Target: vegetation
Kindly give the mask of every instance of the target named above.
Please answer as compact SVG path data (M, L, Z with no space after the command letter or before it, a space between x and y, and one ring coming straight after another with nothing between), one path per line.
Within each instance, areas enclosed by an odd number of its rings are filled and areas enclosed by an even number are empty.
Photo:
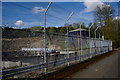
M7 27L6 27L2 30L3 34L3 38L13 38L26 37L30 35L32 35L32 33L36 33L43 32L44 28L45 27L37 26L33 26L35 27L21 29L15 29ZM67 30L67 27L65 26L59 26L61 27L56 28L58 27L48 27L46 28L46 32L57 33L59 33L66 34ZM76 27L68 26L69 31L74 30L80 28L80 25L79 25ZM81 28L86 29L86 26L83 24L81 27Z
M91 26L91 37L94 38L95 36L94 32L97 27L99 27L99 29L97 31L97 39L99 36L99 32L101 36L99 37L105 36L105 39L108 40L112 40L113 42L113 46L114 48L118 48L120 44L120 28L118 26L120 25L119 21L120 23L120 19L118 18L119 19L114 19L115 15L114 17L115 9L111 7L112 6L106 4L106 6L105 4L102 8L98 7L96 9L94 12L94 24L92 28ZM23 29L15 29L7 27L6 26L3 30L3 38L7 37L8 38L12 38L10 37L15 38L17 35L17 38L22 36L26 37L30 35L33 35L34 37L33 32L35 33L38 32L43 32L44 28L45 27L37 26L32 26L34 27ZM62 26L58 27L48 27L46 28L46 32L57 33L59 33L66 34L67 30L67 27L65 26ZM77 24L77 26L76 27L68 26L69 27L69 31L74 30L80 28L80 27L79 23L74 23L72 24ZM88 31L88 27L90 27L92 23L89 23L89 25L87 28L84 23L83 23L81 27L83 29L87 29Z
M119 21L120 22L119 18L117 19L113 19L115 18L114 13L115 15L115 9L114 9L109 5L105 4L107 5L105 5L101 8L99 7L98 6L94 12L94 16L95 24L96 22L99 27L100 25L101 32L102 30L101 35L104 35L106 40L112 40L113 42L113 48L118 48L120 44L119 40L120 38L120 34L119 36L120 32L120 28L117 27L120 25Z

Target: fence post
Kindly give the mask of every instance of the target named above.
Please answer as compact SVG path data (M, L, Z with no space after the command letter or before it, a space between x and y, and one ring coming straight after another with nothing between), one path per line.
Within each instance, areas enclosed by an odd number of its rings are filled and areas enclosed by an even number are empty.
M68 67L69 65L69 53L68 50L69 52L68 47L68 43L69 39L68 41L69 30L67 25L67 41L66 39L67 43L66 45L67 47L67 55ZM67 24L69 20L74 13L72 12L68 18L65 24Z
M91 28L93 24L93 22L89 28L89 39L90 37L90 28Z
M87 59L88 59L90 55L88 54L90 54L89 51L89 38L87 38L87 51L88 49L87 54Z
M91 39L89 37L89 43L90 55L90 59L92 55L91 50Z
M80 32L81 44L81 57L80 55L81 58L81 62L82 60L82 39L81 28L81 24L80 27Z
M44 66L46 66L46 15L47 11L50 6L52 2L51 1L45 11L44 16ZM46 68L44 68L44 72L46 73Z
M90 40L90 29L93 25L94 24L93 22L89 28L89 44L90 54L89 52L90 56L91 58L91 51Z
M96 32L98 28L99 27L97 27L94 32L95 36L95 40L96 38Z

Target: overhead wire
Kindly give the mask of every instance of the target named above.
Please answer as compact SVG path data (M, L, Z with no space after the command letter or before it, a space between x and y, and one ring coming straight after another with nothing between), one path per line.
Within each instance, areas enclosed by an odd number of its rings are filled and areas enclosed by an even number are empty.
M65 18L62 18L54 15L55 15L47 14L47 16L51 17L53 20L55 19L58 20L62 22L63 21L63 22L67 20ZM30 8L19 4L21 4L13 3L15 6L21 7L25 9L29 10L29 11L34 10ZM69 13L73 11L69 10L65 8L60 6L60 5L57 4L54 4L54 6L58 7L58 8L61 8L63 10ZM74 17L71 18L75 20L76 19L76 20L79 19L80 16L79 16L80 15L74 12L74 15L77 16L76 18ZM55 10L52 9L53 10L53 12L56 12L57 13ZM82 17L81 20L85 20ZM64 16L65 14L63 14ZM54 18L54 19L53 19ZM49 22L49 21L48 22Z
M78 13L74 12L74 15L76 15L78 19L79 19L83 20L80 22L84 21L88 21L88 20L84 18L80 18L81 17ZM63 7L58 4L55 4L55 6L61 8L66 11L70 12L70 13L74 11L72 11L67 9ZM71 17L74 19L76 18Z

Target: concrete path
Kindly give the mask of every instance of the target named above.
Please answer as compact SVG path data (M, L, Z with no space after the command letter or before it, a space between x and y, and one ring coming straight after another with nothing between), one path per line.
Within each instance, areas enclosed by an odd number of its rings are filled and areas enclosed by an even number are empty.
M71 78L117 78L118 76L118 53L117 53L110 55L110 56L105 58L101 60L96 63L89 66L85 69L80 72L78 72L71 76Z

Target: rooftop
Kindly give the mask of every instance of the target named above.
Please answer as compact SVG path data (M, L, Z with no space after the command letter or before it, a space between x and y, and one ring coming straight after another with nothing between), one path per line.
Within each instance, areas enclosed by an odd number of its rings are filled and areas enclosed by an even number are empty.
M80 27L79 29L74 29L76 30L68 31L71 32L80 31ZM85 29L81 29L81 31L88 31Z

